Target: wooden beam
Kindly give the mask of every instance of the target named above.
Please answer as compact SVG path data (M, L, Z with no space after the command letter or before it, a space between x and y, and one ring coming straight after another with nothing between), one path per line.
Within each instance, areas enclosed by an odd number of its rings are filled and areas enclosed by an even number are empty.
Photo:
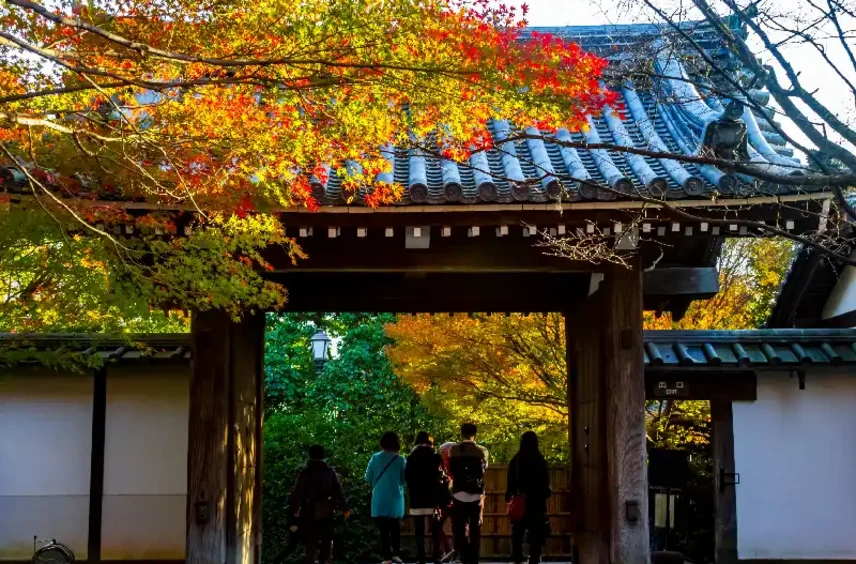
M262 407L261 388L264 315L249 315L240 323L233 322L227 313L219 311L195 312L192 323L193 365L190 391L188 473L187 564L235 564L255 561L259 535L257 483L257 468L261 450L259 417Z
M646 297L661 297L665 298L679 296L695 299L704 299L712 297L719 292L719 274L716 267L674 267L672 268L659 268L643 273L643 292Z
M511 212L518 216L523 212L541 212L553 214L575 212L614 211L627 214L627 210L644 210L649 214L669 212L642 200L617 200L613 201L592 201L529 203L495 203L404 205L390 205L377 208L355 205L337 205L323 206L316 212L302 207L272 208L270 212L299 217L313 215L317 216L332 215L356 216L363 215L370 216L428 214L454 214ZM820 208L825 200L833 200L834 194L830 192L801 193L770 196L756 196L744 198L692 199L676 199L669 202L670 208L732 208L749 207L755 214L760 210L768 211L770 216L802 218L798 206L784 206L780 204L802 202L805 208ZM151 211L164 210L195 212L199 209L192 204L180 203L165 203L101 200L79 200L80 204L92 207L108 207L117 209ZM33 201L37 198L29 194L8 193L9 199L14 202Z
M288 311L314 312L319 311L408 313L415 312L437 313L450 312L550 312L572 309L587 296L590 273L448 273L415 274L393 273L331 273L295 273L273 278L285 285L289 293L289 301L284 308Z
M604 293L606 332L602 351L606 384L606 418L607 488L611 506L610 521L610 563L615 564L646 564L650 563L646 456L646 439L644 414L645 398L642 327L642 278L639 260L632 269L616 268L607 274L599 291Z
M682 368L663 370L659 367L648 366L645 371L646 399L710 400L741 401L755 401L757 397L757 376L753 370L737 369L732 370L712 369L703 370ZM658 387L661 382L665 383L669 396ZM684 385L679 389L676 385L679 381Z
M321 272L297 270L293 272L270 275L272 279L284 284L290 294L286 310L308 312L325 311L360 312L373 311L399 313L420 312L466 312L481 311L504 312L548 312L571 311L588 297L592 272L339 272L333 271ZM659 297L643 298L645 308L669 308Z
M536 246L539 238L525 237L518 230L503 237L495 237L494 228L479 230L478 235L473 235L478 226L454 230L449 237L440 236L442 228L435 228L435 236L430 237L424 227L422 237L427 248L408 248L406 228L369 230L364 237L359 237L357 229L342 229L341 236L336 238L318 237L299 240L301 247L308 257L295 265L284 248L274 247L268 249L265 256L277 273L304 272L402 272L426 273L437 272L573 272L597 270L593 264L547 255L544 248Z
M733 418L732 401L723 399L711 400L711 415L713 430L715 497L715 564L734 564L738 563L737 538L736 492L733 478L735 471Z
M805 248L798 252L790 268L792 273L782 288L770 315L767 321L767 328L786 328L794 326L796 313L807 290L813 287L814 279L823 264L823 257L821 253Z
M101 563L101 551L105 463L107 372L105 366L94 371L92 424L90 470L89 512L88 523L87 562L92 563Z

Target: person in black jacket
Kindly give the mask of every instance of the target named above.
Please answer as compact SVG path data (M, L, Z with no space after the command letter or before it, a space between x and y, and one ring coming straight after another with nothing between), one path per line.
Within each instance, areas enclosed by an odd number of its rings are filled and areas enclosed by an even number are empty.
M304 467L299 471L291 496L289 506L292 519L291 532L297 532L303 543L306 552L305 563L314 564L320 548L320 558L316 560L321 564L325 564L330 561L332 553L334 515L336 510L341 510L345 518L349 518L350 512L338 475L325 461L325 451L322 445L311 445L309 449L309 459Z
M476 443L477 427L471 423L465 423L461 428L462 441L450 448L449 455L449 467L452 480L452 489L453 495L452 520L455 548L460 557L462 564L478 564L480 555L480 536L485 489L484 488L484 479L489 457L487 449Z
M506 501L511 500L513 496L523 495L525 507L522 520L512 522L512 561L516 563L524 563L523 548L524 533L528 530L530 547L529 564L536 564L540 562L542 547L550 532L550 526L547 514L547 502L552 493L549 481L549 471L547 463L539 448L537 435L532 431L527 431L522 435L519 450L509 463L506 496Z
M439 562L441 558L441 547L440 540L441 532L438 511L442 502L442 488L448 491L443 470L443 462L440 454L435 451L433 438L428 432L422 431L416 435L416 444L407 458L405 469L405 478L409 489L410 514L414 519L417 554L417 564L425 564L425 523L427 518L430 526L434 562Z

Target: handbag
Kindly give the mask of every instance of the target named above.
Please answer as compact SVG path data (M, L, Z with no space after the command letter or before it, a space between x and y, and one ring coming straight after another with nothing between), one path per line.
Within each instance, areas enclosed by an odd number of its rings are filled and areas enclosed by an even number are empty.
M507 510L509 517L512 522L518 522L523 520L526 512L526 496L518 491L518 493L514 494L507 503ZM519 485L519 457L515 468L517 475Z
M525 495L515 493L507 503L507 509L509 517L512 522L518 522L523 520L525 515L526 498Z

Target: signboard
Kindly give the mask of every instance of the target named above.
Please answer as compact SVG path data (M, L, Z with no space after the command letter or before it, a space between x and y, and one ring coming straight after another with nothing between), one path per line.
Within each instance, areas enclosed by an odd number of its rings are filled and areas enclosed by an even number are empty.
M689 397L690 394L689 383L681 380L677 381L659 380L655 383L654 392L654 396L657 398L684 398Z

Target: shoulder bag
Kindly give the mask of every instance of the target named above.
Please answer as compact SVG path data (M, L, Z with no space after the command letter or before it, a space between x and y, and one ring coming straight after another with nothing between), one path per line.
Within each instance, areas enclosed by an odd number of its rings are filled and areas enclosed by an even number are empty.
M512 495L511 499L507 503L507 510L509 517L512 522L518 522L524 519L526 508L526 496L519 492L520 474L519 469L520 461L518 456L515 467L515 471L517 475L518 492Z

